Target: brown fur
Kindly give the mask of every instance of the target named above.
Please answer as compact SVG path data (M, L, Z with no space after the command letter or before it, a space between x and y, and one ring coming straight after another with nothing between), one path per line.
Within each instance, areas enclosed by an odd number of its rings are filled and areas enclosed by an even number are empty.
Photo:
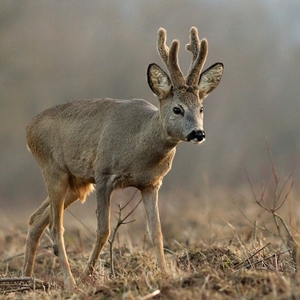
M60 261L66 287L73 288L75 283L68 261L65 249L63 235L63 210L78 199L84 202L86 197L93 189L93 183L96 187L97 205L97 223L96 238L93 249L81 278L82 279L93 271L100 253L110 234L110 198L114 189L134 186L141 191L147 217L150 236L156 249L159 267L164 271L166 267L163 251L163 242L158 209L158 192L163 178L171 168L177 145L180 141L192 141L198 144L204 140L202 103L203 98L219 84L223 71L223 66L220 62L205 71L199 82L199 75L207 54L207 48L203 54L198 46L190 47L193 54L193 61L188 77L193 84L187 85L178 64L177 54L179 43L173 41L170 52L173 57L169 58L169 50L165 49L166 31L159 29L159 51L169 70L171 78L156 64L150 64L147 75L149 84L159 100L159 109L144 100L128 100L96 99L77 101L56 106L37 115L27 126L27 139L28 147L41 167L48 193L48 198L30 218L23 271L24 276L32 276L35 257L39 240L47 225L50 225L54 243L53 248ZM195 44L199 42L198 37L195 37L195 28L191 28L191 34Z

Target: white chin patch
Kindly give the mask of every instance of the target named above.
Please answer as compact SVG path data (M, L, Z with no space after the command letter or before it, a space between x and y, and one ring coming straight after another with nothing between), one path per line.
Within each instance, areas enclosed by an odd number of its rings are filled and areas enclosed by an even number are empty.
M204 142L205 141L205 137L203 140L199 141L196 139L191 140L190 142L191 142L198 145Z
M29 152L32 153L28 145L29 144L26 145Z

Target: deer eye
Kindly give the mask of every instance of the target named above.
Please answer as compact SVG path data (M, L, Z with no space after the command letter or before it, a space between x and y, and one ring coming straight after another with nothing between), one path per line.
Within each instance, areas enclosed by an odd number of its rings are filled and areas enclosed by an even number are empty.
M174 107L173 110L174 113L178 115L179 114L183 114L182 110L178 107Z
M202 106L200 109L200 113L202 114L204 110L204 108Z

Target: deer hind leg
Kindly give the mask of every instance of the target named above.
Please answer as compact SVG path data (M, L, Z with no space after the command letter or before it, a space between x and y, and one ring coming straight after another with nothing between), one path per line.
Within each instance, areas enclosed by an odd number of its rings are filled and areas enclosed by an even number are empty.
M42 204L32 215L29 220L29 225L26 243L25 257L24 261L23 270L23 276L31 277L33 273L34 263L40 238L43 233L45 229L49 224L50 216L50 200L48 196L47 198ZM65 209L75 201L79 198L70 188L67 191L65 203L64 208Z
M163 272L166 272L166 267L163 249L163 237L162 233L158 207L158 189L154 187L155 188L148 188L141 191L142 196L144 205L146 211L148 228L151 239L156 251L157 260L159 266Z
M24 263L23 268L23 276L30 277L32 276L33 272L34 263L39 242L41 236L49 222L49 206L50 202L48 197L36 211L32 215L29 220L29 225L27 237L26 242L26 246Z
M101 178L102 181L96 185L97 199L97 209L96 207L97 225L96 236L92 251L89 258L86 266L81 276L79 281L84 281L87 276L93 273L96 263L99 257L100 253L107 241L109 237L110 231L110 205L111 195L113 190L113 186L110 179L106 179Z
M58 257L61 267L64 279L64 284L65 288L70 289L75 289L76 283L71 271L66 252L63 235L64 231L63 222L63 218L66 196L69 185L69 175L58 170L54 170L54 172L50 172L45 174L45 179L50 200L50 217L49 221L50 225L50 229L53 240L53 246L54 254Z

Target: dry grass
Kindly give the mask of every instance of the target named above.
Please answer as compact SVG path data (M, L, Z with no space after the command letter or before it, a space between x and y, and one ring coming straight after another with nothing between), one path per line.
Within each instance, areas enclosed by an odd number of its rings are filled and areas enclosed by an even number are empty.
M0 291L3 299L14 299L18 297L24 299L38 298L43 299L63 298L82 299L152 299L157 292L156 299L298 299L300 292L300 282L289 254L278 249L269 243L263 247L257 242L249 241L245 243L238 239L234 239L223 245L203 245L181 246L170 250L166 253L170 275L163 276L157 267L152 251L136 248L130 249L124 246L114 250L116 278L110 278L109 252L103 252L97 271L87 284L80 285L77 292L64 291L60 267L57 260L49 249L43 243L37 259L35 273L39 278L37 282L19 281L0 282ZM21 277L20 272L23 256L14 256L1 261L0 270L2 279ZM70 249L68 254L75 277L79 275L86 261L80 252ZM8 240L1 241L2 244L16 243ZM20 251L24 250L20 246Z
M157 267L154 252L148 240L144 238L145 233L141 206L132 216L136 221L127 225L122 225L116 239L113 249L115 277L111 277L109 245L105 247L95 273L86 283L78 286L78 290L72 292L64 290L61 271L58 261L52 252L51 241L47 234L42 237L35 267L36 280L21 278L21 272L26 234L25 220L17 225L2 217L0 224L0 295L1 299L59 299L63 298L78 299L284 299L300 299L300 280L293 257L283 241L284 237L278 237L272 217L251 200L251 191L246 200L235 195L235 205L224 192L218 192L218 196L209 204L201 202L190 195L186 196L189 202L172 199L173 210L170 209L170 198L161 209L162 219L169 275L162 275ZM67 213L65 237L68 255L74 276L78 278L86 262L93 241L90 233L86 226L88 219L80 223ZM293 194L280 210L280 214L287 222L293 234L297 233L298 210L296 198ZM83 215L87 216L89 207L87 205ZM215 203L222 203L221 207ZM179 192L176 197L180 199Z

